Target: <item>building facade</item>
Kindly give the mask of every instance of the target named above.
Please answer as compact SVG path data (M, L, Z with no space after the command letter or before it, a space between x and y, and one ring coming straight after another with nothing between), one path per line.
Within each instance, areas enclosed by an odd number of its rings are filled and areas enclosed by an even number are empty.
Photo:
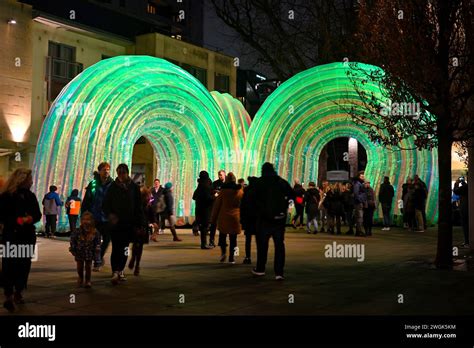
M54 100L68 82L85 69L101 60L120 55L148 55L166 59L191 73L211 91L216 90L236 96L236 69L233 58L184 41L187 34L195 43L202 39L202 26L199 30L199 6L192 7L190 1L183 1L188 20L186 24L175 23L181 10L172 6L167 7L165 1L102 1L62 2L64 7L46 6L48 2L3 0L0 4L0 105L0 176L5 177L19 167L32 167L37 140L45 117ZM80 17L90 18L81 14L92 9L113 19L106 26L99 20L97 25ZM130 23L132 35L125 36L121 22ZM190 19L192 12L197 26L196 33L192 38ZM136 7L144 7L140 13Z

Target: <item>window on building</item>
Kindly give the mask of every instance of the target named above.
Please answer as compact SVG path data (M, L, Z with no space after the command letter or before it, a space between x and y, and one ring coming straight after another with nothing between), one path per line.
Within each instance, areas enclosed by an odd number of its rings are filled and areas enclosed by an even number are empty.
M229 93L230 91L230 79L228 75L220 74L216 73L215 75L214 82L214 89L222 93Z
M76 62L76 48L72 46L50 41L48 47L47 67L46 72L46 78L48 82L48 101L53 101L67 83L80 73L83 71L83 64Z
M156 14L156 4L152 3L153 2L148 2L147 7L147 13L152 14Z
M182 64L181 67L195 77L206 87L207 87L207 70L190 65L186 64Z

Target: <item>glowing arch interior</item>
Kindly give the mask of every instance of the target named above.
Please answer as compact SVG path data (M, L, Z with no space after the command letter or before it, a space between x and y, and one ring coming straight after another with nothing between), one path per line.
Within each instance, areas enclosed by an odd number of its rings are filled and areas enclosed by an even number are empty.
M253 174L259 174L259 168L264 161L276 162L279 174L291 181L297 178L305 182L318 180L318 160L323 147L330 141L338 137L353 137L363 144L367 152L368 160L366 175L377 192L384 176L389 176L397 192L397 200L401 198L402 186L408 176L419 175L430 187L427 205L427 216L434 221L437 216L438 173L435 165L437 158L437 151L392 151L371 142L362 128L353 122L347 112L351 106L360 107L361 102L353 83L346 75L350 65L342 63L333 63L312 68L298 74L288 80L272 93L259 110L249 130L245 150L252 155L245 158L245 167ZM374 92L377 97L382 98L379 87L366 82L363 88ZM359 63L357 67L365 69L380 69L374 66ZM403 145L408 148L413 146L413 142L411 138ZM399 213L399 206L395 203L395 213Z
M252 123L242 104L229 95L216 92L209 93L203 85L187 72L165 60L146 56L121 56L102 61L88 68L67 85L55 101L44 123L38 142L34 166L35 180L33 189L41 197L51 184L56 184L62 194L66 194L75 188L82 190L90 179L98 163L108 160L114 169L121 161L131 165L133 146L142 135L149 139L158 159L158 175L163 182L170 181L175 184L176 216L189 217L195 212L191 197L199 171L204 169L214 174L220 168L235 172L237 176L258 175L261 164L265 161L275 162L280 174L291 181L297 177L305 182L317 179L318 162L321 149L332 139L345 136L355 138L364 145L368 156L366 175L378 189L383 176L389 176L400 198L402 184L408 175L418 174L430 187L427 212L430 219L437 219L437 184L436 151L390 151L371 142L362 128L354 124L346 111L350 105L360 106L360 99L346 73L350 66L340 63L327 64L313 68L296 75L281 85L263 104ZM369 84L363 86L381 97L379 87ZM379 69L374 66L359 64L363 69ZM413 145L410 139L405 145Z
M122 162L130 165L135 141L143 136L149 139L158 158L158 174L162 182L171 181L175 185L176 211L177 216L190 216L193 212L191 195L199 170L206 169L213 173L219 169L238 170L238 164L227 156L216 156L217 153L226 154L238 151L245 138L250 120L243 107L232 109L235 105L232 97L215 92L212 96L202 84L187 72L165 60L146 56L120 56L102 61L88 68L65 87L52 106L44 123L38 142L34 166L35 176L34 189L41 197L52 183L57 184L60 193L66 194L75 188L82 190L86 186L98 164L103 161L111 162L113 176L115 167Z

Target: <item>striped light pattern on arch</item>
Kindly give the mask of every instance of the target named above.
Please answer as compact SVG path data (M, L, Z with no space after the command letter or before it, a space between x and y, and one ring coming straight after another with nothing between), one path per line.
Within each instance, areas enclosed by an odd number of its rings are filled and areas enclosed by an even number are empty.
M163 182L173 181L177 216L191 216L194 212L192 208L192 194L199 171L204 169L214 174L219 168L235 169L236 163L226 162L226 157L220 158L217 153L229 153L239 149L243 140L234 143L239 136L246 133L248 126L234 133L230 124L242 122L233 118L229 119L229 114L223 110L202 84L189 73L165 60L147 56L120 56L101 61L85 70L65 87L52 106L45 120L39 137L34 165L34 191L40 196L44 195L51 184L55 184L61 194L66 195L75 188L83 192L99 162L106 161L112 165L111 175L115 178L115 167L122 162L131 166L133 146L142 135L149 140L157 156L158 164L158 175ZM227 97L216 97L228 101Z
M238 176L242 171L241 165L242 165L244 158L244 154L243 150L251 122L251 118L247 111L239 100L233 98L230 94L226 93L222 94L216 91L212 91L211 94L218 104L223 112L228 122L231 132L235 148L228 153L218 153L219 158L224 162L233 164L233 169Z
M438 190L437 151L418 150L391 151L384 147L371 142L361 126L354 123L347 112L351 106L360 107L361 102L353 83L346 75L350 65L343 63L331 63L306 70L286 81L273 92L258 111L250 127L245 146L245 153L250 154L244 158L246 171L258 176L260 167L266 161L274 162L280 175L291 181L298 179L303 182L316 181L318 177L318 162L321 151L328 142L339 137L351 137L357 139L366 148L368 162L365 173L377 193L384 176L388 176L396 191L396 200L401 199L402 185L408 176L418 175L429 186L429 194L427 204L427 216L433 221L437 219L437 200ZM383 99L379 86L369 83L359 87L374 93L378 98ZM370 70L379 68L370 65L358 63L359 68ZM404 142L404 147L413 147L413 138ZM394 203L394 213L399 214L398 204Z

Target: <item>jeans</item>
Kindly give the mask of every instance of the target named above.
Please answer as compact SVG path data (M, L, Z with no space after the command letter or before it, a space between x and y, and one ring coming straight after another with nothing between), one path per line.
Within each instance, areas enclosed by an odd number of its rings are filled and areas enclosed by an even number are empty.
M321 230L324 230L327 225L327 211L323 206L319 211L319 218L320 222Z
M269 243L269 239L273 237L274 247L275 247L274 266L275 275L283 277L285 261L285 249L284 240L285 226L277 225L269 223L260 220L257 226L257 264L256 268L257 272L265 272L267 260Z
M372 235L372 228L373 222L374 208L370 208L372 207L368 208L364 208L363 213L363 223L365 232L368 236Z
M3 257L2 260L2 268L3 278L4 284L3 284L5 296L9 296L13 295L14 291L20 294L27 286L27 282L31 268L31 258L9 257Z
M345 213L346 221L348 225L349 229L349 231L347 231L353 233L354 221L353 214L354 210L346 210Z
M317 217L315 217L312 219L311 220L309 215L307 215L307 232L310 233L311 231L311 226L314 225L314 231L315 233L318 232L318 226Z
M68 217L70 228L71 233L74 233L76 231L77 227L78 215L68 215Z
M212 245L216 244L215 243L215 238L217 227L217 225L215 224L210 224L209 230L210 236L209 244Z
M45 232L46 236L54 236L56 232L57 216L58 215L46 215L46 217Z
M229 262L233 262L235 258L235 249L237 246L237 234L229 234L229 239L230 243L229 248ZM227 243L226 242L227 238L227 234L219 233L219 246L221 247L221 251L222 255L226 255L226 247Z
M111 240L110 229L110 228L107 223L96 223L96 227L100 234L101 234L102 240L100 255L100 260L94 260L94 267L104 266L101 264L103 259Z
M354 207L354 215L356 227L356 232L358 233L362 233L363 226L364 220L364 214L363 203L356 203Z
M415 212L415 218L416 222L417 230L422 231L425 229L424 225L423 214L423 210L420 210L416 209Z
M292 222L296 225L298 219L299 217L300 223L301 224L303 224L303 222L304 206L302 205L296 204L295 207L296 213L293 219L292 218Z
M391 204L382 203L383 221L384 228L385 227L390 227L391 225Z
M120 272L124 270L130 251L129 249L130 241L130 237L132 234L133 226L129 225L116 225L111 227L110 233L111 233L112 250L111 257L111 264L112 272Z

